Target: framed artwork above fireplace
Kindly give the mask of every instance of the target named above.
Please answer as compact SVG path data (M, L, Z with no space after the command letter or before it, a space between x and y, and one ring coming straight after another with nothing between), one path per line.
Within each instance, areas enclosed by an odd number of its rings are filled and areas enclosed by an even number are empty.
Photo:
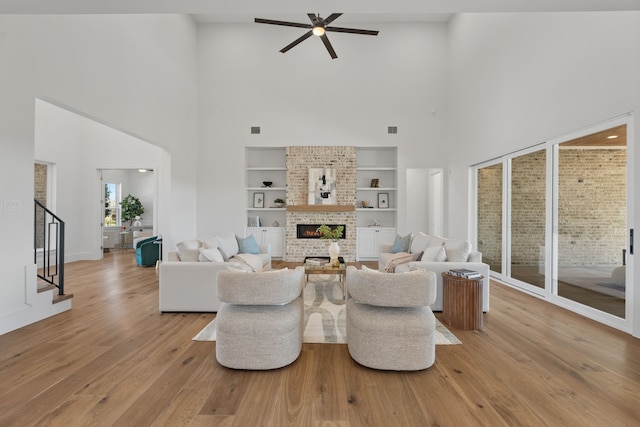
M308 205L337 205L336 188L336 169L332 168L309 168L308 179Z

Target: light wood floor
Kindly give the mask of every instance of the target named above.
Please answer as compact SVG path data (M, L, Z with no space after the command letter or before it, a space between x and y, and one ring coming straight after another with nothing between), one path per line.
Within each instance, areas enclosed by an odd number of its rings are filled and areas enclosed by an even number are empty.
M66 266L68 292L74 293L73 310L0 337L0 426L290 426L637 426L640 418L640 340L499 284L491 284L491 311L485 315L483 331L452 330L464 344L437 347L435 365L425 371L404 373L376 371L359 366L350 358L345 344L304 344L300 358L289 367L267 372L236 371L220 367L215 360L215 342L192 342L191 338L214 318L214 314L159 314L156 269L136 267L132 251L108 254L102 262L75 262Z

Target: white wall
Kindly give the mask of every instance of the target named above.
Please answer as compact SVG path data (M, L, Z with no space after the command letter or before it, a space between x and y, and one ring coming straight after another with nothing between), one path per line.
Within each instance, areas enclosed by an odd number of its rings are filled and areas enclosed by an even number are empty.
M359 23L357 27L380 30L378 37L330 33L330 38L339 58L332 61L320 40L312 37L283 55L279 50L302 34L298 29L254 25L200 25L199 30L199 74L198 231L201 235L229 229L241 234L246 223L244 180L244 148L249 146L341 145L360 146L398 146L400 204L405 200L405 168L443 167L446 157L445 136L446 114L446 24L403 24ZM398 126L398 135L386 134L389 125ZM260 126L262 134L250 135L250 126ZM405 218L399 217L398 228L405 230Z
M0 94L0 206L4 206L4 200L17 201L22 209L18 211L6 211L0 208L0 234L2 240L11 244L0 245L0 334L45 317L25 303L25 287L33 280L26 272L33 267L33 180L35 101L37 97L62 105L166 149L171 155L171 161L163 160L168 175L161 183L166 189L168 195L160 209L165 212L165 233L171 232L182 235L195 235L195 226L192 221L168 221L172 217L195 218L196 98L196 29L191 17L175 15L103 15L51 16L0 15ZM76 251L85 251L84 247L77 246ZM63 203L59 202L57 208L62 210ZM78 201L70 199L71 206Z
M54 164L56 169L56 180L55 184L57 215L63 219L66 225L65 260L68 262L87 259L101 259L102 232L99 225L104 211L101 200L104 191L99 180L99 169L127 168L132 170L122 170L123 180L123 197L133 191L153 213L153 203L155 184L153 173L148 175L145 186L140 186L137 167L141 167L158 170L162 174L163 157L167 155L164 150L91 120L41 100L36 100L36 111L35 156L36 160ZM134 190L143 191L142 195ZM152 216L149 223L153 225Z
M449 202L450 234L454 237L467 237L468 203L467 180L468 166L634 111L636 130L640 119L640 12L603 12L597 13L479 14L460 14L451 22L449 36L450 92L449 138L451 146L449 165ZM629 153L637 167L640 163L640 130L628 139ZM640 335L640 316L635 316L634 335ZM640 213L640 197L635 196L635 219ZM640 292L635 292L635 312L640 311ZM640 273L640 258L632 259L636 271ZM633 178L636 191L640 186L640 173Z

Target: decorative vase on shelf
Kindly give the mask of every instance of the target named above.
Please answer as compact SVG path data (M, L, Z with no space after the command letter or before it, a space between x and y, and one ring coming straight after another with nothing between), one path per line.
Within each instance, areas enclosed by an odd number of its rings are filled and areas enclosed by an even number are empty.
M339 266L339 259L338 259L340 251L340 248L336 240L333 240L329 246L330 265L334 266Z

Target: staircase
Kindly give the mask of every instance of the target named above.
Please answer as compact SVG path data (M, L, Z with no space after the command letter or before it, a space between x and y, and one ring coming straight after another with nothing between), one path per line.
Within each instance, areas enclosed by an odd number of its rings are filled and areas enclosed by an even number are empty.
M73 295L64 293L64 261L65 223L57 216L38 201L34 199L34 263L36 266L38 281L38 293L46 292L52 290L57 290L53 297L53 304L57 303L70 299Z

